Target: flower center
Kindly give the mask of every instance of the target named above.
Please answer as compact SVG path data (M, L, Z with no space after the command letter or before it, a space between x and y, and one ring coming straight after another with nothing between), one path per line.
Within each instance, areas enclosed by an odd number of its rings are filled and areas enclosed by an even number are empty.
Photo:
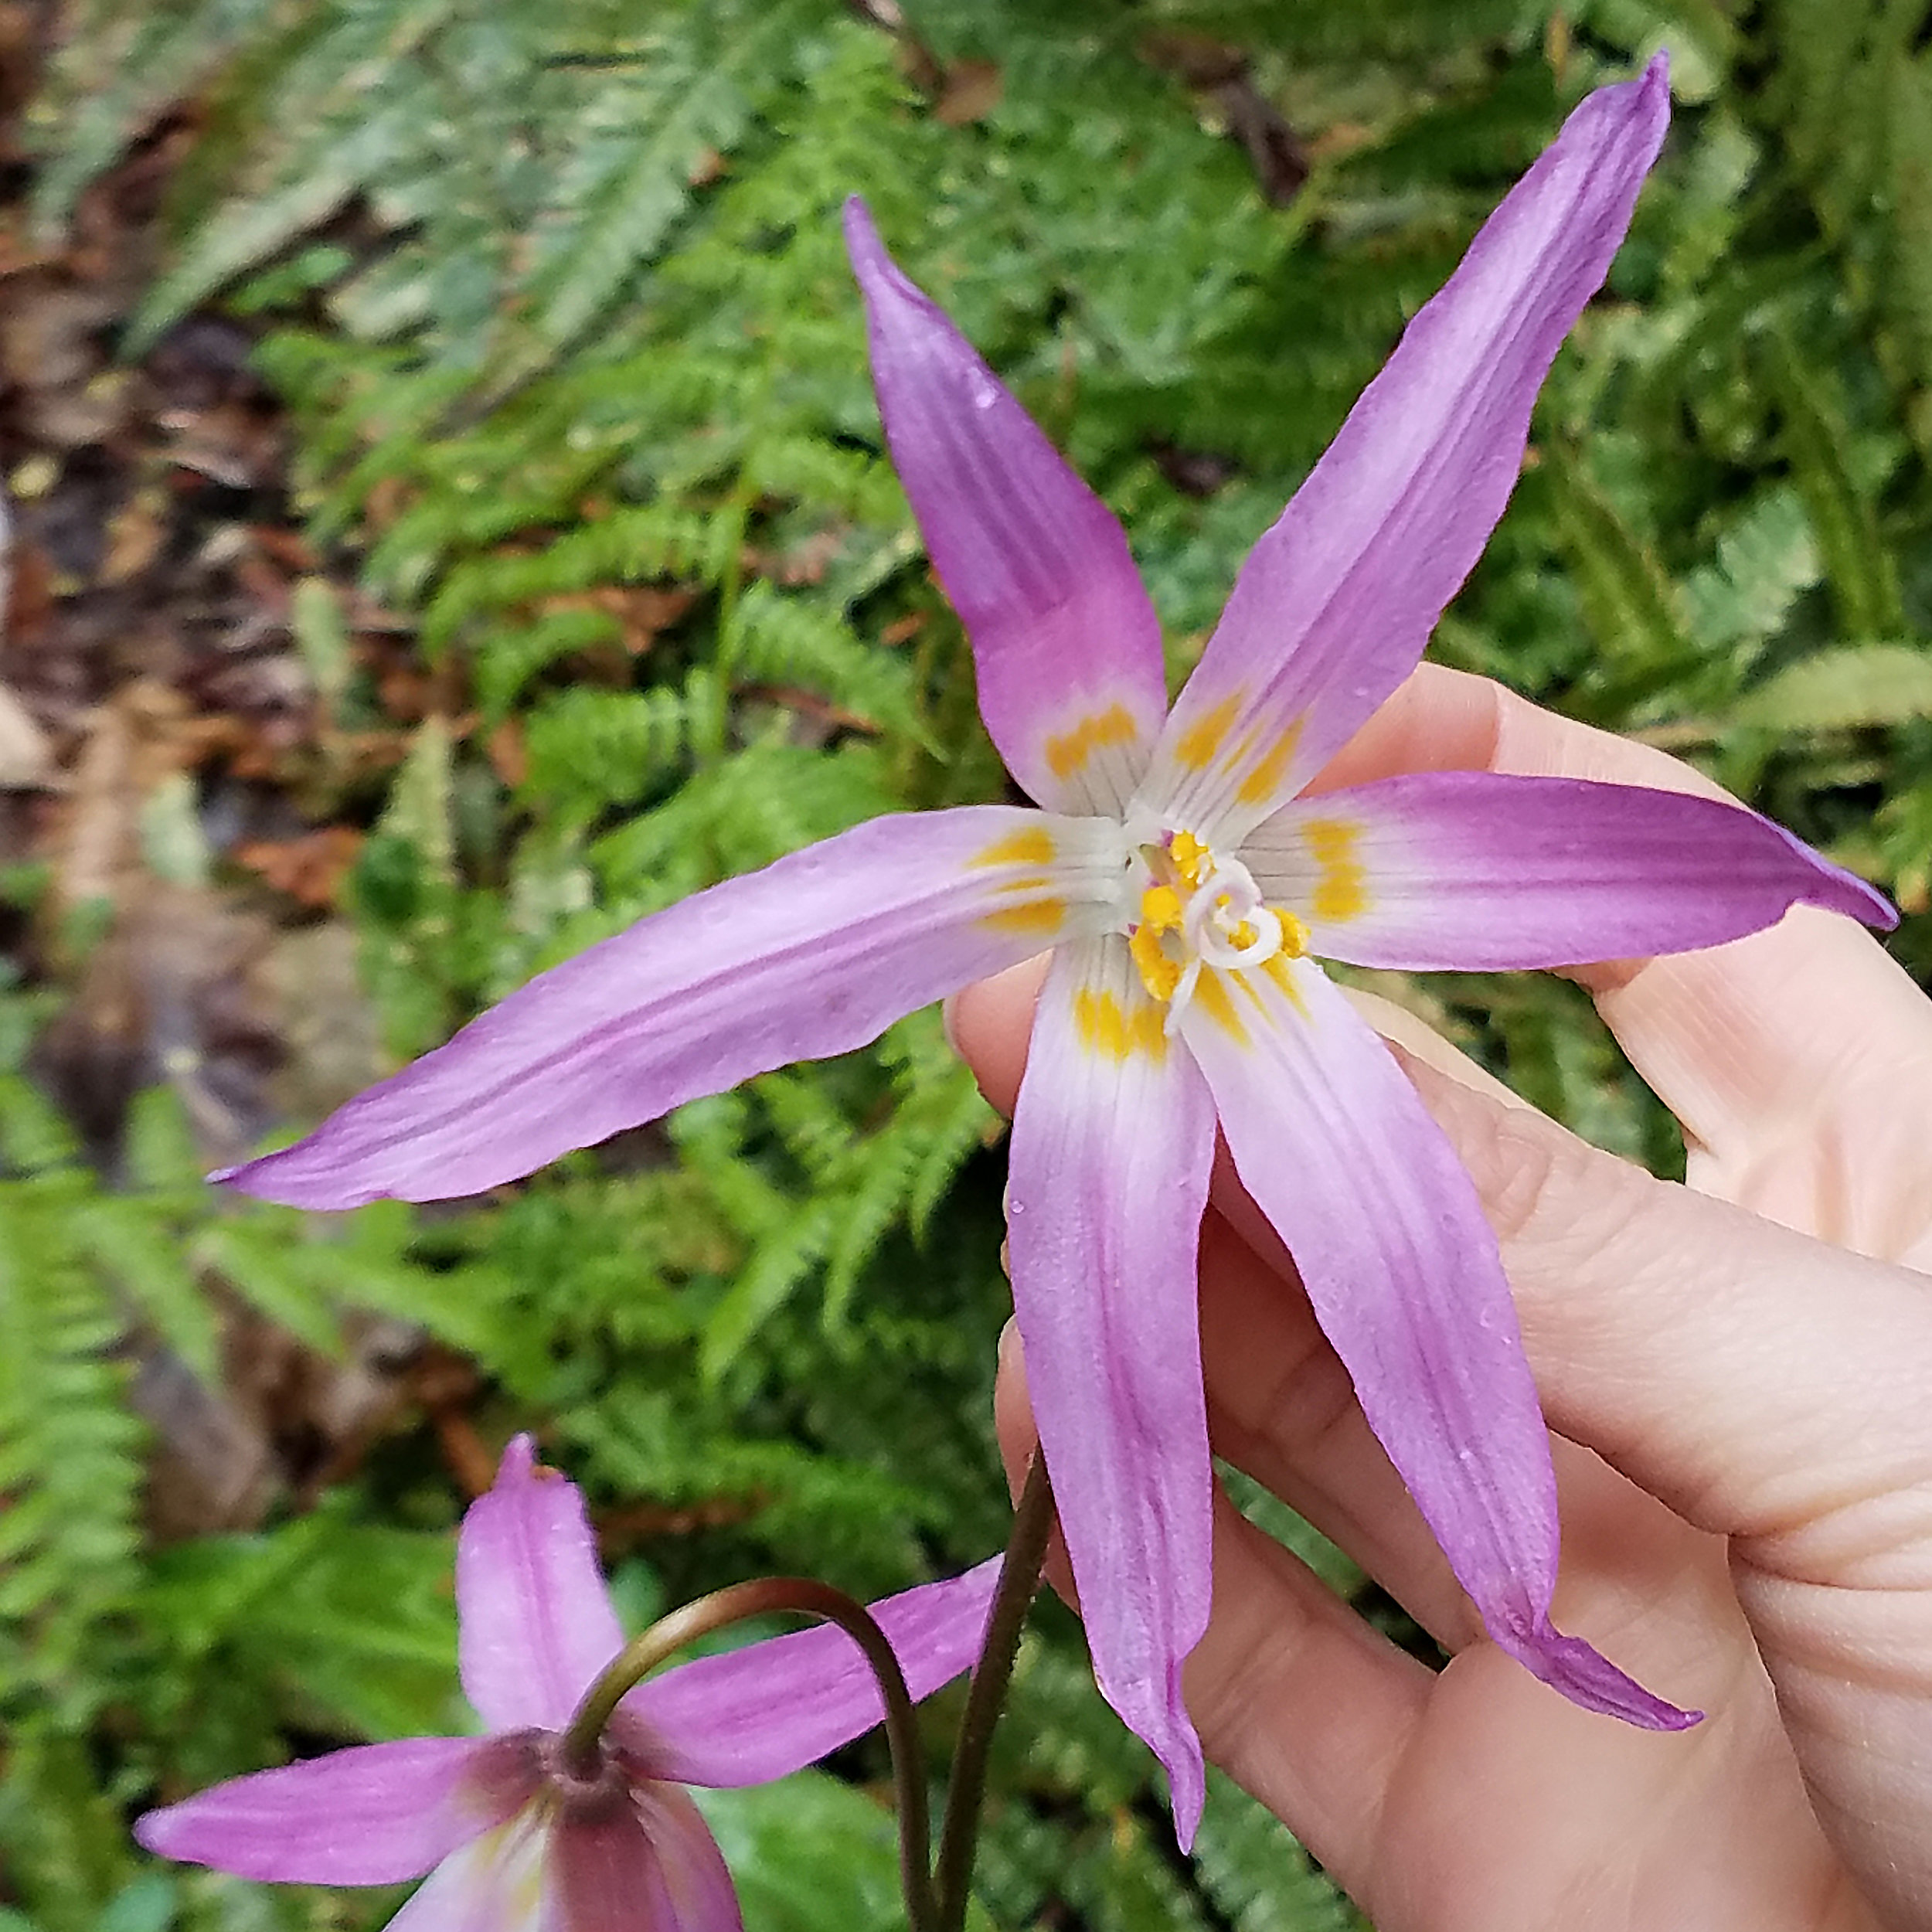
M1190 832L1182 829L1140 849L1151 877L1141 896L1138 922L1129 929L1129 949L1146 991L1168 1007L1165 1029L1171 1032L1193 993L1203 967L1234 971L1261 966L1279 954L1297 958L1306 952L1308 930L1292 913L1266 905L1250 872L1238 859L1221 856Z
M633 1777L617 1743L607 1733L599 1737L594 1762L574 1762L559 1734L540 1733L536 1747L544 1799L567 1819L577 1820L607 1816L621 1810L629 1803Z

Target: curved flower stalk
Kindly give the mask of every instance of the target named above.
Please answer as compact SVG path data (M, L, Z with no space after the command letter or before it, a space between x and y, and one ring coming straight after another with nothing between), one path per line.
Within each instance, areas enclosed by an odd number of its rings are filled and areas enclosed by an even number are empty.
M384 1884L430 1875L390 1923L400 1932L442 1932L444 1927L543 1927L543 1932L742 1932L736 1897L723 1860L684 1785L735 1787L769 1781L805 1766L881 1721L882 1697L871 1668L844 1631L818 1627L691 1662L647 1679L620 1700L587 1764L566 1746L573 1715L624 1645L576 1486L535 1463L529 1437L510 1443L493 1487L465 1515L456 1556L461 1669L465 1693L488 1729L485 1737L422 1738L362 1747L240 1778L141 1818L134 1835L152 1852L258 1879L339 1885ZM996 1559L956 1579L909 1590L872 1607L917 1699L969 1667L978 1653L1000 1566Z
M1464 1174L1389 1056L1314 961L1396 968L1529 968L1709 946L1770 924L1801 900L1885 927L1895 917L1879 896L1756 815L1719 801L1587 781L1423 772L1301 800L1300 790L1410 672L1500 515L1525 454L1532 402L1563 336L1603 279L1665 129L1668 91L1661 58L1641 79L1594 94L1495 213L1446 287L1421 310L1311 475L1247 559L1199 667L1168 711L1158 628L1119 527L935 305L896 269L859 203L847 216L886 434L938 573L971 636L982 714L1006 764L1043 809L983 807L879 820L679 904L539 978L437 1051L347 1105L308 1140L225 1176L250 1192L313 1207L471 1192L776 1065L859 1046L894 1018L995 969L1053 947L1011 1137L1011 1271L1035 1409L1102 1690L1166 1764L1182 1842L1199 1818L1203 1774L1179 1675L1208 1618L1212 1474L1198 1349L1195 1251L1218 1124L1243 1182L1284 1240L1362 1405L1495 1641L1574 1702L1651 1727L1692 1722L1550 1624L1559 1526L1547 1438L1494 1241Z

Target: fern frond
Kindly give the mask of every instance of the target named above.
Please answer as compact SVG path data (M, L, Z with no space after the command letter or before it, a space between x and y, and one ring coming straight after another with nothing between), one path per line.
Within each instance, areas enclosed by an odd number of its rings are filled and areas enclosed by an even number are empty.
M1706 647L1746 645L1755 649L1782 629L1798 596L1821 580L1821 563L1804 504L1791 487L1780 485L1769 488L1740 510L1719 536L1716 563L1694 569L1683 581L1682 600L1688 629Z
M755 91L767 83L777 57L817 9L794 2L766 7L753 22L734 9L698 15L699 32L648 39L635 49L636 65L586 106L577 124L576 150L560 174L543 226L528 287L539 332L557 348L573 342L631 284L641 265L653 257L686 205L699 166L731 151L750 120Z
M1204 1889L1232 1932L1362 1932L1366 1923L1274 1815L1217 1770L1209 1770L1209 1798L1194 1850L1195 1865Z
M573 806L593 812L632 803L658 789L684 765L696 723L709 710L704 682L696 687L656 685L640 691L615 692L574 687L554 695L528 715L526 727L531 792L566 809Z
M87 1269L71 1246L67 1220L85 1182L64 1174L0 1183L0 1688L15 1693L26 1683L66 1707L85 1706L102 1691L74 1667L99 1623L124 1606L137 1575L137 1507L145 1431L127 1406L127 1368L120 1352L126 1329L100 1279Z
M927 742L904 659L877 645L862 643L838 618L807 599L785 597L764 582L748 586L734 611L730 627L720 648L738 682L799 686L827 695L855 721L889 727L917 742Z

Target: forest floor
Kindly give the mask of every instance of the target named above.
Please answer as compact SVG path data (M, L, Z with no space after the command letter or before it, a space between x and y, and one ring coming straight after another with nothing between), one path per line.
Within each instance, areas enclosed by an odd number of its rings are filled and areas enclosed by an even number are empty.
M357 938L341 898L367 827L357 821L444 696L417 663L410 631L358 590L343 558L319 556L303 536L284 414L250 368L253 338L245 321L197 313L131 362L117 347L155 267L170 179L199 132L192 104L170 114L85 193L67 233L52 241L35 233L29 209L34 167L21 120L59 25L56 8L0 4L0 468L12 527L0 583L0 970L36 1027L26 1070L73 1123L90 1160L112 1180L133 1095L160 1082L175 1089L210 1165L245 1155L277 1121L312 1117L381 1071L376 1026L356 979ZM228 1322L226 1388L210 1392L158 1357L141 1365L136 1394L160 1444L149 1502L153 1526L168 1536L251 1526L272 1494L318 1488L399 1401L429 1399L468 1487L487 1484L489 1464L447 1403L455 1364L403 1345L389 1324L365 1323L345 1360L328 1361L239 1308ZM330 651L350 653L384 713L372 729L337 730L327 699ZM303 619L305 592L321 579L348 631Z

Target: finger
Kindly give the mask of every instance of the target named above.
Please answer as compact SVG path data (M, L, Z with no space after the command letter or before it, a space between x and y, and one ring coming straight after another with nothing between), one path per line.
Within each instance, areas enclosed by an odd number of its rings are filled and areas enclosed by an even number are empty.
M1322 1335L1299 1287L1240 1236L1218 1212L1210 1211L1203 1225L1200 1270L1202 1368L1208 1389L1209 1431L1216 1453L1269 1489L1345 1553L1443 1647L1457 1651L1482 1635L1481 1623L1384 1450L1367 1427L1346 1370Z
M1921 1484L1932 1493L1932 1450L1921 1448L1923 1389L1932 1384L1932 1309L1906 1274L1833 1249L1643 1172L1593 1148L1477 1077L1443 1043L1431 1043L1432 1060L1402 1053L1411 1077L1470 1171L1501 1243L1530 1358L1553 1427L1591 1449L1692 1525L1764 1544L1764 1562L1794 1563L1844 1509ZM1338 1449L1318 1486L1302 1467L1298 1499L1312 1519L1335 1525L1337 1541L1440 1624L1444 1617L1420 1577L1422 1560L1378 1548L1375 1525L1388 1514L1366 1468L1368 1449L1354 1464ZM994 1097L1023 1062L1027 986L1018 972L977 989L954 1022L963 1050L979 1056ZM1219 1176L1215 1206L1267 1270L1287 1278L1291 1267L1273 1232L1239 1189ZM1270 1408L1251 1362L1233 1371L1237 1401L1252 1419ZM1266 1465L1264 1480L1297 1488L1283 1468Z
M1770 931L1698 953L1576 968L1634 1065L1682 1124L1693 1145L1696 1185L1871 1253L1925 1257L1932 1240L1932 1139L1923 1108L1898 1104L1900 1092L1932 1092L1932 1007L1872 939L1849 921L1801 906ZM1486 679L1424 665L1316 780L1322 790L1408 769L1474 769L1604 780L1725 797L1712 780L1665 753L1554 716Z
M1437 1680L1426 1666L1395 1648L1338 1600L1292 1554L1246 1522L1223 1495L1216 1495L1213 1620L1184 1669L1184 1693L1209 1756L1287 1821L1305 1846L1346 1885L1364 1872L1375 1818ZM1036 1445L1017 1335L1010 1327L1002 1339L996 1415L1009 1481L1016 1485ZM1073 1603L1063 1550L1049 1549L1048 1580Z
M995 1396L995 1429L1012 1500L1018 1502L1029 1468L1039 1448L1038 1430L1032 1417L1025 1373L1023 1347L1015 1321L1009 1319L1004 1325L997 1345L998 1368ZM1046 1581L1070 1606L1078 1608L1063 1538L1056 1519L1049 1536L1043 1567Z
M1437 1680L1427 1665L1400 1650L1334 1596L1297 1556L1245 1519L1223 1492L1216 1496L1213 1611L1207 1632L1183 1669L1183 1691L1208 1757L1286 1821L1305 1847L1355 1896L1363 1895L1377 1820L1393 1777L1427 1710Z
M1920 1764L1927 1713L1932 1700L1932 1438L1924 1425L1924 1389L1932 1384L1932 1304L1912 1273L1828 1247L1624 1165L1526 1110L1506 1108L1417 1063L1410 1077L1471 1170L1501 1240L1529 1355L1552 1424L1587 1443L1687 1520L1729 1536L1737 1597L1777 1693L1779 1716L1804 1766L1811 1804L1876 1899L1922 1902L1932 1894L1932 1855L1899 1852L1923 1841L1909 1813L1920 1784L1900 1767Z
M1500 702L1508 693L1492 680L1424 662L1407 679L1316 776L1305 790L1313 794L1354 786L1401 771L1491 769L1497 747Z
M1280 1239L1224 1165L1203 1233L1201 1268L1203 1361L1216 1451L1281 1496L1346 1552L1445 1648L1457 1653L1484 1636L1480 1621L1359 1410L1345 1370L1321 1335ZM1722 1693L1701 1642L1689 1653L1659 1634L1738 1624L1721 1540L1693 1529L1589 1450L1558 1436L1551 1443L1565 1530L1556 1610L1563 1627L1611 1641L1621 1662L1645 1669L1688 1703L1709 1708ZM1410 1015L1364 995L1355 1001L1372 1022L1422 1043L1426 1061L1504 1107L1541 1117Z
M964 988L944 1003L946 1031L954 1049L971 1068L985 1097L1009 1119L1025 1067L1033 1017L1050 956L1044 954Z
M1648 1585L1675 1585L1682 1553L1665 1547L1631 1583L1624 1634L1655 1660L1686 1660L1713 1689L1711 1723L1679 1738L1638 1732L1575 1709L1488 1642L1474 1645L1440 1675L1397 1648L1332 1595L1307 1567L1216 1495L1213 1619L1183 1672L1185 1699L1208 1757L1282 1819L1349 1893L1386 1923L1437 1923L1442 1897L1503 1886L1486 1923L1550 1924L1573 1898L1578 1872L1596 1862L1595 1842L1627 1848L1634 1833L1655 1834L1640 1799L1662 1780L1682 1798L1699 1764L1730 1763L1723 1736L1769 1697L1718 1563L1703 1566L1729 1618L1671 1628ZM996 1402L1001 1444L1015 1488L1036 1445L1017 1337L1009 1329ZM1049 1580L1067 1594L1066 1566L1049 1556Z
M1587 1145L1531 1109L1506 1105L1406 1055L1410 1078L1468 1168L1502 1247L1529 1354L1553 1428L1591 1447L1692 1524L1733 1537L1793 1542L1825 1537L1832 1521L1871 1498L1932 1485L1932 1450L1923 1427L1923 1389L1932 1384L1932 1308L1906 1272L1843 1252L1646 1173Z

